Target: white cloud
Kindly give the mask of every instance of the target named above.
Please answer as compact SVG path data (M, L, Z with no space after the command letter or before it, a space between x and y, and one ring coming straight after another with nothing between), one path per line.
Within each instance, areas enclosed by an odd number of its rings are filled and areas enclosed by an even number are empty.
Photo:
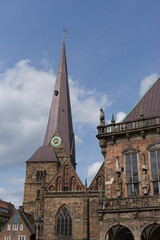
M88 171L88 176L89 178L94 177L97 173L102 164L102 162L97 162L93 163L93 164L89 166Z
M124 112L118 112L116 115L116 122L121 122L126 115Z
M156 73L154 73L150 75L141 80L140 89L139 95L142 96L145 94L145 93L149 88L155 81L158 77L158 74Z
M83 140L78 136L80 135L75 135L75 140L76 144L82 144L83 142Z
M47 117L51 100L52 93L53 85L55 78L54 74L50 71L47 72L33 68L29 60L22 60L16 64L14 68L10 69L7 69L4 73L0 74L0 117L0 150L0 159L4 159L0 163L0 167L3 167L14 164L15 165L19 163L23 165L26 158L27 152L32 152L36 145L37 139L42 141L42 130L47 122Z
M30 156L29 154L35 152L36 148L42 145L45 133L49 111L56 75L50 70L40 70L33 67L30 60L21 60L13 68L4 70L0 75L0 131L0 169L9 166L23 164ZM111 105L105 94L98 93L94 90L90 89L87 90L81 87L71 79L69 79L70 87L73 121L76 128L74 126L75 132L79 127L79 129L85 124L96 128L99 121L99 112L100 106L104 108ZM82 136L78 133L77 142L82 143Z
M101 106L103 108L110 106L111 104L106 95L107 94L98 93L97 94L95 90L87 90L81 87L75 82L71 79L69 80L70 86L70 90L72 109L73 115L73 119L74 123L83 124L87 124L91 125L95 128L98 124L99 122L100 110Z

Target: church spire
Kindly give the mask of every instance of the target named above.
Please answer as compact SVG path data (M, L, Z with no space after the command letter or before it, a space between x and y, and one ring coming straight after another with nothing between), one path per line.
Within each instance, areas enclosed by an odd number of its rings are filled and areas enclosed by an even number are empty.
M69 156L74 155L74 137L72 123L70 100L68 82L67 66L66 59L65 46L65 42L63 39L63 43L58 71L56 80L54 90L51 106L50 111L46 133L44 141L44 146L48 146L50 144L51 140L56 133L58 133L64 145Z

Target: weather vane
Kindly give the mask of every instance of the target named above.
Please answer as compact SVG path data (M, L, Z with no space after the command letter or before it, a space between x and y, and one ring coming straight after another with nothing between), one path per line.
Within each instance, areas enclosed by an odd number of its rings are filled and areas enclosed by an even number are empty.
M63 39L65 39L65 33L69 33L68 32L65 28L61 31L63 31Z

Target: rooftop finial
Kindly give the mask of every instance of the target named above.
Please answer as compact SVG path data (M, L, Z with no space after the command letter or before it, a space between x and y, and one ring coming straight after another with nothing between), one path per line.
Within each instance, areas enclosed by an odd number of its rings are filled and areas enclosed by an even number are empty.
M114 124L115 123L114 114L112 112L112 118L111 123Z
M64 27L63 32L63 39L65 39L65 33L69 33L68 32Z

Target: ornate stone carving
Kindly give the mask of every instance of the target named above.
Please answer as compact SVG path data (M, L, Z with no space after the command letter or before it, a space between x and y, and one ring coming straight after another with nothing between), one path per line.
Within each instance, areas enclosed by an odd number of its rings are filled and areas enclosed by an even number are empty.
M156 140L158 141L153 142L153 143L148 145L146 149L148 151L160 149L160 139Z
M121 173L119 165L119 159L117 155L116 160L116 176L114 180L115 186L115 190L117 198L118 197L120 197L122 193L122 184L121 177Z
M99 140L99 144L101 148L101 152L103 156L106 154L106 146L107 144L105 139L103 138Z
M142 174L141 181L142 191L144 195L148 195L149 191L149 177L147 173L148 169L145 163L145 155L143 152L142 157L142 164L143 162L142 169Z
M105 126L105 117L103 109L101 107L100 112L100 125Z
M137 197L132 197L121 199L107 199L107 197L104 201L105 208L110 210L117 209L122 209L139 208L139 210L142 206L142 208L147 207L159 207L160 203L160 196L135 196Z
M138 147L137 145L135 149L134 147L133 149L132 144L131 141L127 148L123 147L122 155L123 154L127 154L138 153L139 151Z

